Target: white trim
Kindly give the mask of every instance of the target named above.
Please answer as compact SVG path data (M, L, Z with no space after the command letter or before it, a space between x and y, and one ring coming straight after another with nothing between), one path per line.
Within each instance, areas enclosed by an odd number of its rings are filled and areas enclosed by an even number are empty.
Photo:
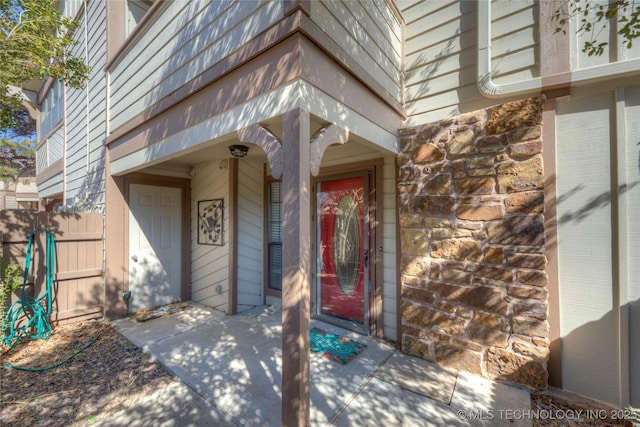
M306 109L312 114L337 125L371 142L392 153L398 153L398 137L306 82L299 79L280 88L256 97L251 100L174 134L160 141L112 162L110 171L115 176L135 171L182 155L201 148L202 144L227 136L231 139L235 138L234 132L239 129L253 125L296 108Z
M111 174L116 175L134 171L181 155L199 148L201 144L230 134L241 128L261 122L283 112L291 110L297 106L298 82L294 82L286 86L259 96L250 101L212 117L196 125L182 130L152 145L116 160L111 163Z
M300 107L306 109L312 114L328 121L381 147L390 152L395 154L399 152L397 136L393 134L331 97L327 94L314 86L306 82L302 82L301 89L301 98ZM398 128L402 127L402 123L398 123Z
M489 98L499 98L514 95L525 95L538 93L544 88L570 84L574 85L582 83L595 83L601 81L617 79L640 74L640 58L616 62L578 69L573 71L537 77L512 83L498 84L492 81L491 52L492 45L491 26L491 1L478 1L478 12L477 33L478 37L477 68L477 86L482 95Z

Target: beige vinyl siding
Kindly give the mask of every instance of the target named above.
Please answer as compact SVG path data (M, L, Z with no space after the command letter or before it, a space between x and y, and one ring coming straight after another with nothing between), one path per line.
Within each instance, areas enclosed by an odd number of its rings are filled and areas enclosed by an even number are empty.
M417 0L399 0L398 4L406 21L405 99L409 125L433 122L465 112L477 110L495 104L495 100L484 98L477 89L477 22L477 3L469 1L447 1L425 2ZM539 55L536 37L537 32L538 6L531 0L500 0L492 2L492 65L494 72L494 81L499 84L523 80L539 75Z
M224 312L228 312L229 285L228 280L229 264L229 194L228 167L226 159L199 165L194 168L194 176L191 181L191 192L192 196L191 205L191 274L192 280L191 295L192 301L202 303ZM224 198L224 226L223 233L225 245L221 246L202 245L198 243L198 201L215 199ZM215 290L218 285L221 289L220 294Z
M5 205L4 209L18 209L18 205L17 203L16 198L17 197L8 195L6 196L5 197Z
M402 26L394 14L389 3L383 0L375 0L364 2L312 1L310 15L311 19L351 57L357 61L360 66L393 97L400 102L402 97L401 79L402 61L402 49L401 44Z
M239 312L263 303L263 272L262 268L263 258L263 215L264 211L263 204L263 163L249 159L243 159L238 162L238 240L237 303Z
M113 131L141 112L148 108L232 53L282 17L281 2L229 1L203 1L189 2L177 1L168 3L155 20L144 28L141 36L112 68L110 82L110 116L109 129Z
M640 269L637 261L640 256L640 167L638 163L638 143L640 132L637 118L640 113L640 86L597 91L594 87L575 91L571 99L557 101L557 194L560 313L560 329L562 340L562 372L564 388L620 406L640 404L640 328Z
M575 69L606 64L613 62L640 57L640 46L636 41L631 49L622 46L622 38L618 38L614 31L609 31L609 29L616 29L615 18L608 22L605 21L598 23L591 19L593 26L593 30L587 33L583 32L577 33L579 23L577 19L573 19L569 28L575 36L572 40L572 68ZM604 48L603 54L589 56L588 52L583 52L584 42L589 41L606 42L607 44ZM597 0L592 3L607 4L606 0ZM635 8L639 4L635 2Z
M589 209L590 203L603 195L611 195L609 140L610 142L609 124L611 101L610 95L586 97L572 102L560 102L558 106L557 183L557 195L560 202L557 207L559 268L563 387L569 390L590 395L608 402L616 393L616 338L611 287L612 269L611 261L612 255L610 244L598 244L612 240L610 200Z
M341 145L332 145L326 150L322 158L321 167L326 167L349 163L355 163L370 160L378 159L384 156L382 153L364 145L354 142L348 142Z
M626 274L627 292L622 288L623 299L625 293L627 293L629 337L632 337L629 343L629 366L630 402L633 407L640 407L640 217L640 168L638 146L640 139L640 87L625 89L625 107L624 115L626 139L624 146L624 153L625 157L623 166L626 170L622 176L624 181L620 185L626 185L620 208L624 213L622 220L625 227L620 234L626 236L626 241L621 250L621 265Z
M397 290L398 284L397 280L396 243L396 188L395 157L389 156L384 158L383 173L383 308L384 336L393 341L397 341Z
M21 180L17 180L19 181L16 183L16 193L37 193L37 188L35 180L29 180L31 179L25 181Z

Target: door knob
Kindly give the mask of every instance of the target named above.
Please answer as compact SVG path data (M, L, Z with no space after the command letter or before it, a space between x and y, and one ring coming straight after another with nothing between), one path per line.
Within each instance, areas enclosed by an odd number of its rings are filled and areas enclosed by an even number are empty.
M130 258L135 262L138 262L138 259L136 255L134 255Z

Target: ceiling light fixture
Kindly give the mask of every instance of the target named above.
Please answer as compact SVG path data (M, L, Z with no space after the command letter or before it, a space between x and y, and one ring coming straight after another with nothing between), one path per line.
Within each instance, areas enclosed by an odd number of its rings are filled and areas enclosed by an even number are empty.
M246 157L247 154L250 148L244 145L232 145L228 147L230 151L232 156L236 158L241 158Z

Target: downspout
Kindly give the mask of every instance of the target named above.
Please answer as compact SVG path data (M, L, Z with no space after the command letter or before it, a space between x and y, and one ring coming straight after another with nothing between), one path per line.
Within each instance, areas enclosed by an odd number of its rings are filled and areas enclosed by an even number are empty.
M477 85L481 94L488 98L498 98L515 95L526 95L538 93L542 90L560 86L575 85L587 82L592 83L622 78L640 74L640 58L637 58L589 67L566 72L537 77L512 83L496 84L492 79L491 59L492 55L491 48L491 1L479 1L478 6L478 13L477 32L478 36L477 79Z

